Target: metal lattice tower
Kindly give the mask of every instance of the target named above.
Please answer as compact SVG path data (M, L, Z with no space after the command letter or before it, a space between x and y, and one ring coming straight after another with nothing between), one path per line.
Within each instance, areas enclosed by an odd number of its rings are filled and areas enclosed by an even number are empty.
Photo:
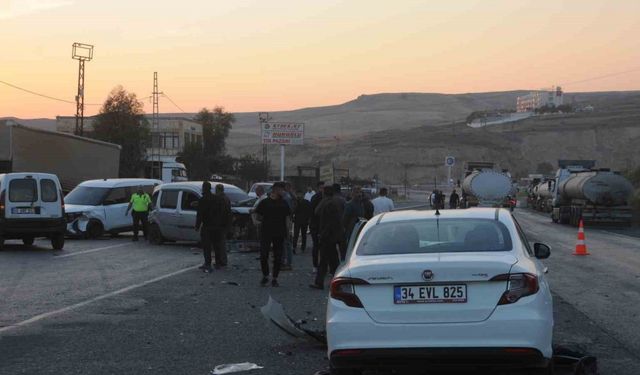
M93 50L94 46L92 45L80 43L73 43L72 48L72 58L78 60L79 60L78 85L76 98L76 113L75 134L82 136L84 132L84 104L85 70L85 61L90 61L93 56Z
M157 72L154 72L154 84L152 96L153 98L152 132L152 151L151 160L152 162L151 177L160 179L163 177L161 176L162 170L160 165L160 161L161 139L159 129L159 95L161 94L158 90L158 76ZM157 151L156 146L153 141L154 137L153 138L154 133L157 140Z

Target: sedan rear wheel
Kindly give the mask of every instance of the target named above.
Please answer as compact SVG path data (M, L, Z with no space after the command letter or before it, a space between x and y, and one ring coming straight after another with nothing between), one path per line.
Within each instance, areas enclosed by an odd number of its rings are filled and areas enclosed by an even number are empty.
M0 235L0 251L2 251L4 247L4 241L5 241L1 234Z
M330 374L333 375L359 375L363 374L361 370L353 369L338 369L331 367L330 370Z

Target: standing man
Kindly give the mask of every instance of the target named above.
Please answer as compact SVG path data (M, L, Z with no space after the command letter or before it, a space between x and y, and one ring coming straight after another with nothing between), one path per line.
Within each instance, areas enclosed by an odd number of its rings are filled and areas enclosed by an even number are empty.
M304 196L304 199L310 202L312 202L311 201L313 197L316 193L317 192L313 190L312 186L308 186L307 189L307 191Z
M312 214L311 209L311 203L306 199L301 191L296 192L297 199L294 212L294 224L293 247L294 254L297 247L299 235L301 238L301 250L303 253L306 249L307 233L310 218Z
M217 269L228 265L226 242L227 234L231 232L233 221L233 214L231 210L231 203L229 198L224 193L224 185L218 183L215 188L215 194L219 199L222 204L220 211L218 214L220 224L214 228L213 245Z
M324 182L320 180L317 184L317 193L312 197L311 204L311 210L310 229L312 240L312 259L314 270L316 273L319 263L319 239L318 235L319 227L319 216L314 212L323 199Z
M365 210L362 199L362 191L360 186L355 186L352 191L351 194L352 199L346 203L343 216L344 232L344 241L346 243L354 228L359 219L365 217ZM341 260L344 260L346 256L346 246L340 248L340 252Z
M340 212L339 212L341 220L344 216L344 212L346 204L346 200L342 194L342 187L338 182L333 184L334 199L338 204ZM339 244L340 254L346 254L347 248L347 243L343 235L340 239ZM343 221L340 225L344 225Z
M324 188L323 194L324 198L317 208L315 213L319 216L320 261L315 280L309 287L316 289L324 289L324 281L327 271L334 273L337 268L339 263L338 254L336 250L337 245L344 240L344 235L343 228L341 224L342 212L339 202L334 196L333 187L328 186Z
M132 194L130 201L125 214L126 217L132 209L133 230L134 234L133 241L138 241L139 226L141 223L143 234L146 241L147 237L148 216L151 199L148 194L144 192L143 187L139 186L136 193Z
M198 268L207 273L211 272L212 256L212 249L216 248L216 268L219 268L221 261L216 244L216 240L224 225L222 218L222 214L224 206L224 201L219 197L211 193L211 184L205 180L202 185L202 198L199 199L196 219L195 230L200 232L202 248L203 248L204 264Z
M449 208L451 209L455 209L457 208L460 201L459 195L458 195L456 190L454 189L450 196L449 201Z
M292 241L292 235L293 223L291 215L294 212L296 203L294 195L292 191L292 185L288 182L283 183L285 187L283 197L289 208L290 214L287 218L286 225L287 223L287 230L284 243L285 258L281 270L286 271L292 270L293 255L295 252Z
M287 226L286 221L290 214L289 207L282 197L284 193L284 183L278 182L273 185L271 194L259 203L255 210L256 213L262 217L261 250L260 258L263 277L261 281L261 286L266 286L269 281L269 267L268 263L270 251L273 251L273 255L272 286L277 287L279 285L277 280L282 262L283 248L286 235Z
M384 187L380 189L379 196L372 201L374 208L374 216L382 213L389 212L394 210L394 202L388 196L388 188Z
M257 198L251 210L250 211L251 217L253 224L256 229L256 234L259 243L260 241L262 218L255 211L259 203L267 197L265 193L264 187L262 185L258 185L255 191Z

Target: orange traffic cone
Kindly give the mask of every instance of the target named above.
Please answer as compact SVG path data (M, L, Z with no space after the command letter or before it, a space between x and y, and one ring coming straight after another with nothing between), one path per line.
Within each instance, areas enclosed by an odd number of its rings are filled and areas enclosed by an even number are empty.
M576 246L574 254L572 255L581 256L589 255L585 242L585 237L584 230L583 221L581 218L579 222L579 227Z

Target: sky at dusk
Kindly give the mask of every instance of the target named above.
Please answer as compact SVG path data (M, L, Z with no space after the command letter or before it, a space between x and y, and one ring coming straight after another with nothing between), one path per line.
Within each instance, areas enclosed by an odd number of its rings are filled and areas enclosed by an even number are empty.
M0 80L51 96L73 101L77 83L77 61L71 59L72 42L95 44L94 60L86 64L86 103L101 103L116 84L145 98L152 93L153 72L158 71L160 88L188 113L219 104L231 111L271 111L342 103L363 94L386 92L430 92L453 93L535 89L561 84L566 91L640 90L640 0L527 1L523 0L458 0L454 1L414 0L184 0L180 1L136 0L0 0ZM0 84L0 116L31 118L75 114L75 105L41 98ZM160 98L160 112L180 112L168 100ZM100 106L89 105L84 114L95 114ZM628 73L582 82L576 82L620 72ZM145 100L145 111L151 112L151 102Z

